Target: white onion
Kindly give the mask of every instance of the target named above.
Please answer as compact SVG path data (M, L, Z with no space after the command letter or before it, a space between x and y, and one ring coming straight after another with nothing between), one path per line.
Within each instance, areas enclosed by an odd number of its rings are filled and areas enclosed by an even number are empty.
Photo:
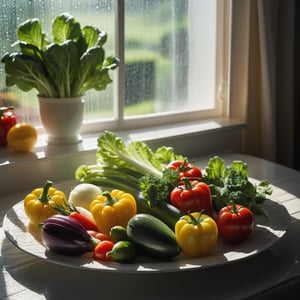
M89 210L90 205L91 201L95 199L98 195L102 194L102 191L100 187L93 184L87 183L81 183L76 186L71 190L68 201L73 205L76 207L82 207L88 210Z

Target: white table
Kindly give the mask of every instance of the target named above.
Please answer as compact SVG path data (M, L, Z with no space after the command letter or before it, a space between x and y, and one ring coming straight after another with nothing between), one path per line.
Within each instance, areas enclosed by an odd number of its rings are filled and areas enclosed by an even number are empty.
M289 299L289 295L296 290L300 292L300 172L254 157L237 154L219 154L228 163L235 159L241 159L249 164L250 177L260 180L267 179L273 186L272 199L282 202L286 207L291 217L291 224L285 236L267 250L243 260L222 266L183 272L169 273L122 274L115 272L102 272L90 270L81 270L53 264L27 254L15 247L5 236L1 226L0 231L0 265L1 269L0 278L0 299L103 299L201 299L243 299L247 298L260 299L274 299L274 294L279 298ZM1 225L4 216L11 206L20 201L24 195L30 191L31 187L27 189L11 194L0 194L0 211ZM205 166L209 156L196 158L200 166Z

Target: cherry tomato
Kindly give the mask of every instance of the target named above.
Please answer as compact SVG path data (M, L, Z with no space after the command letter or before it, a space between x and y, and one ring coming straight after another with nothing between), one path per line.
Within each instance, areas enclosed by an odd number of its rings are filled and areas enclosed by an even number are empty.
M167 167L167 169L174 170L178 172L179 174L179 179L183 178L181 177L185 177L192 178L190 177L197 178L201 178L202 176L202 172L199 167L190 163L187 161L176 160L171 162L170 162Z
M177 187L176 187L171 191L170 198L171 204L178 208L180 210L187 213L192 212L202 212L207 215L212 216L212 201L210 189L206 183L195 180L190 181L188 178L182 178L182 180Z
M220 237L221 237L226 241L233 244L237 244L243 241L250 236L254 229L255 224L254 221L254 217L252 211L248 208L237 204L234 204L221 208L217 216L217 223Z
M93 255L94 259L104 261L112 261L113 259L109 256L107 256L107 253L111 251L113 248L114 244L112 241L104 240L105 241L100 241L95 247L93 251Z
M111 237L101 232L100 232L93 230L88 230L88 233L93 237L101 241L108 240L108 241L112 241Z

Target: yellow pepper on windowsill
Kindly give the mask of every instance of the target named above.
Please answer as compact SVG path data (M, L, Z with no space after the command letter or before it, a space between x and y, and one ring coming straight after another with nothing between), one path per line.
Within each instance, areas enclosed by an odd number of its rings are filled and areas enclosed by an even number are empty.
M218 235L218 228L216 223L213 218L207 215L200 212L194 212L187 215L182 216L175 224L175 233L178 243L185 254L190 257L200 257L209 255L215 247L217 241Z
M58 190L52 186L54 182L47 180L43 188L36 188L24 198L24 209L27 216L32 224L37 225L42 223L49 217L55 214L57 214L57 210L53 208L54 203L63 205L67 201L64 192Z
M135 198L132 194L116 189L110 192L105 192L100 195L96 197L96 199L92 200L90 204L90 210L97 225L100 231L106 234L109 234L110 230L113 226L120 225L126 228L129 219L137 213L137 206Z

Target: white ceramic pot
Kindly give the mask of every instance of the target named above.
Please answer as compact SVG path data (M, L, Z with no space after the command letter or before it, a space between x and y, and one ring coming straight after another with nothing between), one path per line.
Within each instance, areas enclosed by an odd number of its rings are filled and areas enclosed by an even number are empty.
M79 133L82 125L83 120L84 108L84 101L82 97L66 98L46 98L38 96L40 113L42 124L48 136L47 142L50 144L69 144L78 143L82 141L82 137Z

